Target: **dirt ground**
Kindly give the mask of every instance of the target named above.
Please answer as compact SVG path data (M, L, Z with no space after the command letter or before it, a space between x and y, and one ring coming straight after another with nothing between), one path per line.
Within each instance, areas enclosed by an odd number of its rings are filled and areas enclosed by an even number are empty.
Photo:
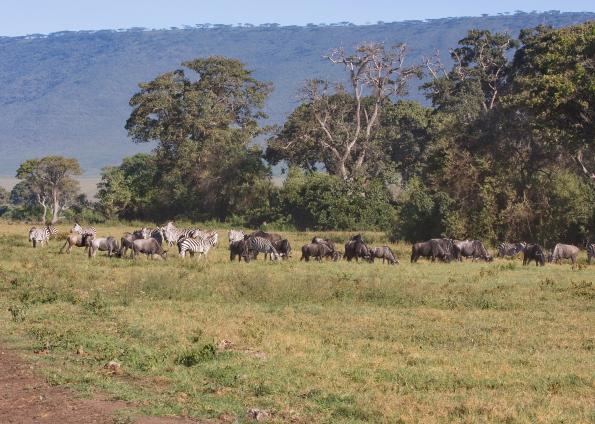
M80 399L73 393L66 388L50 386L43 377L35 373L33 367L19 356L17 352L0 344L0 423L7 424L49 423L74 424L86 423L109 424L119 423L119 419L115 413L120 409L134 409L134 405L119 401L113 401L99 398L89 399ZM141 417L134 421L138 424L188 424L196 422L187 418L177 417Z

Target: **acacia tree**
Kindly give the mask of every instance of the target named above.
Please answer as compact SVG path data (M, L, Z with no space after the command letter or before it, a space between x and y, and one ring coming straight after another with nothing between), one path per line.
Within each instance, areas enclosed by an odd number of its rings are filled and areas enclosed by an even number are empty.
M41 159L30 159L20 165L16 173L17 178L26 182L29 189L36 201L41 207L43 211L41 221L45 223L48 210L50 210L51 217L50 221L53 225L59 220L61 212L68 208L70 204L74 199L79 190L79 183L72 177L83 173L77 160L72 158L67 158L60 156L49 156Z
M510 78L510 64L506 55L508 51L519 46L519 42L507 34L499 33L492 34L489 30L474 29L469 31L466 37L459 41L459 47L450 50L450 56L454 63L452 69L447 72L438 52L431 58L424 58L424 64L432 80L424 85L427 95L438 109L450 111L454 110L465 111L460 115L466 115L466 121L470 122L479 111L487 112L496 106Z
M267 156L277 160L285 159L298 164L306 155L310 164L314 158L325 163L328 171L346 180L351 180L363 174L366 161L375 141L382 111L389 100L406 94L408 81L412 78L422 76L418 65L406 66L407 49L405 43L388 48L378 42L360 45L353 54L349 54L342 48L334 49L326 58L333 64L343 66L347 73L347 84L332 84L327 81L317 79L309 80L302 91L304 103L296 109L283 131L269 141L269 149ZM310 148L315 148L316 156L303 152Z
M260 157L249 145L252 139L267 129L260 126L260 119L267 117L262 111L266 99L272 88L270 84L256 80L240 61L223 57L216 56L182 63L183 68L160 75L151 82L140 84L141 90L131 98L132 113L126 124L129 136L137 143L156 141L155 162L158 168L154 181L157 191L155 201L168 210L163 213L177 214L181 211L194 211L197 219L217 217L224 218L230 211L231 199L240 186L257 178L265 178L268 170L263 164Z

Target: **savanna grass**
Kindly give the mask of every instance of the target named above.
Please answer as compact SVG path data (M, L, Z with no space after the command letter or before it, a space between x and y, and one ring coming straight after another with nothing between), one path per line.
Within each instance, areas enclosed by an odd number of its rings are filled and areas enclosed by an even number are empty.
M585 265L583 253L580 265L522 266L519 260L497 260L492 263L409 263L410 245L391 245L402 263L398 266L365 263L299 262L299 247L313 238L311 233L285 233L294 248L293 259L278 264L259 260L248 264L229 261L225 231L220 232L222 246L210 252L208 260L179 259L173 248L167 261L109 259L101 254L90 261L79 248L70 255L59 255L63 241L51 241L49 247L34 249L27 245L27 226L0 224L0 324L7 341L32 354L52 383L69 385L86 394L100 389L116 398L137 402L146 414L184 414L201 418L235 417L245 421L247 408L270 410L274 422L323 422L593 422L595 265ZM99 234L120 236L127 226L98 227ZM122 373L107 373L102 366L111 359L122 363ZM363 234L376 245L387 242L381 233ZM335 240L347 240L349 233L328 233ZM223 338L232 342L230 350L217 349Z

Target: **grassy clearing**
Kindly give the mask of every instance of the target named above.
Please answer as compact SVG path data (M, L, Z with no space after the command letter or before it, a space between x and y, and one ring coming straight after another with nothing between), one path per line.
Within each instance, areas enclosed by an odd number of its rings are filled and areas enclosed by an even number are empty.
M69 385L86 394L99 388L119 399L136 401L149 414L184 414L204 418L235 417L242 422L249 407L272 411L272 421L285 422L453 422L594 422L595 266L586 266L583 253L580 266L573 270L569 264L523 267L519 261L453 264L408 263L409 246L395 245L401 266L360 263L300 263L297 251L289 262L230 263L224 245L211 253L208 262L173 257L167 261L123 260L100 257L89 261L78 248L70 256L57 254L63 242L51 241L49 248L33 249L27 245L27 226L0 224L0 328L10 341L26 351L42 365L51 383ZM286 233L296 251L312 234ZM102 366L111 359L122 363L122 373L110 375ZM125 227L100 227L99 235L121 235ZM232 341L232 348L219 353L217 345L223 338ZM368 234L374 245L384 241L382 234ZM332 237L345 240L348 234L334 233Z

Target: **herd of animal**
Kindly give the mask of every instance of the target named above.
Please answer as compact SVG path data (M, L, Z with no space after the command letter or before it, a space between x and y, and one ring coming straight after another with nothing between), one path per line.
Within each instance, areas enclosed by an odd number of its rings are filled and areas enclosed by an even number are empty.
M187 254L207 257L209 250L219 244L218 232L206 231L195 228L177 228L171 220L164 226L151 229L144 227L136 231L124 233L119 242L115 237L97 237L97 230L93 227L83 228L78 222L73 226L60 252L70 253L73 247L85 247L90 258L95 257L98 251L106 251L108 256L126 257L129 250L133 259L143 253L148 257L166 259L167 253L163 246L177 246L180 258L185 258ZM332 240L314 236L311 242L301 247L301 259L307 262L311 259L318 261L326 260L338 261L344 258L349 261L362 259L373 263L376 258L391 265L400 264L393 251L388 246L368 247L360 234L350 238L344 246L344 252L339 251ZM260 253L274 261L291 258L292 250L289 241L278 234L265 232L260 230L247 234L239 230L229 230L228 236L230 259L248 262L255 260ZM447 262L460 261L465 258L476 260L493 261L492 257L480 240L455 240L447 238L436 238L424 242L416 243L412 246L411 263L417 262L420 257ZM551 252L547 252L538 244L501 242L497 248L497 257L504 258L523 254L523 265L534 262L542 267L546 262L557 262L566 258L576 264L580 249L574 245L557 244ZM29 232L29 240L34 247L46 245L51 237L57 235L58 229L52 225L43 227L32 227ZM586 243L587 258L589 265L595 254L595 243Z

